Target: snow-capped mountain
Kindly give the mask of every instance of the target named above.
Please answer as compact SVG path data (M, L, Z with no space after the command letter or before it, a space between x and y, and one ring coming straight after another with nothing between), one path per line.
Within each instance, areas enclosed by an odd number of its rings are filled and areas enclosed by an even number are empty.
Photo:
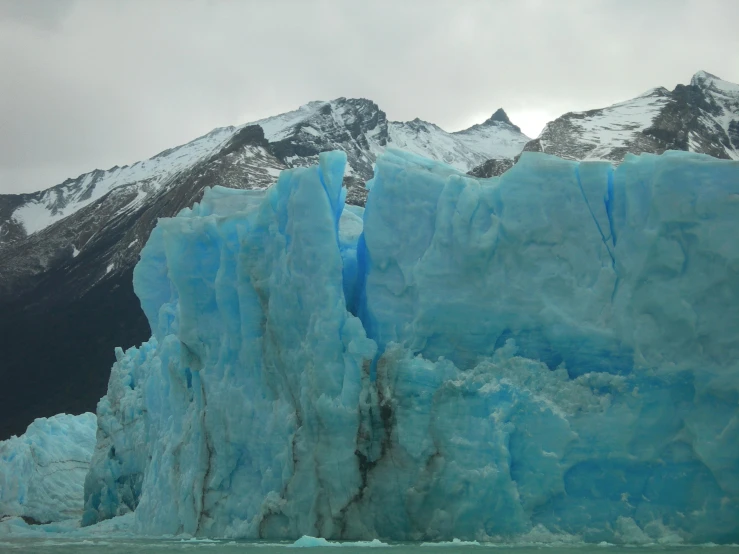
M511 159L518 154L529 140L518 127L512 124L503 110L499 109L486 121L459 132L450 133L431 123L418 119L408 122L388 121L386 115L374 103L364 99L340 99L329 102L312 102L294 111L254 122L264 129L264 134L276 156L289 167L315 165L319 152L337 149L345 151L348 157L346 185L349 190L348 201L353 204L363 205L366 194L363 184L372 177L374 160L388 147L400 148L447 164L466 172L488 159Z
M9 217L5 218L0 233L3 243L18 237L17 232L24 231L20 236L32 234L72 214L85 206L94 202L118 187L127 186L129 193L136 193L136 198L130 200L133 204L161 186L166 177L190 167L194 162L213 153L233 134L233 128L216 130L187 144L163 152L146 161L141 161L129 166L120 167L116 166L106 171L96 170L82 175L75 179L69 179L58 185L46 190L35 193L13 196L2 195L2 199L15 200L17 203Z
M693 76L689 85L677 85L673 92L661 87L648 91L633 99L600 109L568 113L549 123L538 138L528 143L524 150L545 152L567 159L583 160L604 159L619 163L627 153L661 153L667 150L681 150L702 153L725 159L739 159L739 85L727 82L704 71L700 71Z
M115 346L128 346L146 339L149 330L131 286L131 273L139 253L159 217L170 217L199 200L205 187L217 185L235 188L265 188L274 182L282 169L315 164L320 152L339 149L347 152L349 203L363 206L366 196L365 181L371 178L376 155L394 145L467 171L488 159L513 158L528 140L500 109L486 122L452 134L424 121L393 122L370 100L341 98L327 102L312 102L294 111L241 126L220 128L190 142L129 166L96 170L38 193L0 196L0 335L17 346L9 351L0 368L5 385L0 391L0 438L23 430L34 417L64 412L78 413L92 409L104 391Z
M0 195L0 244L6 244L37 232L97 201L115 189L126 187L125 209L132 209L159 191L178 176L195 165L218 155L246 127L258 125L264 130L265 145L275 159L264 165L258 152L249 152L247 156L255 155L260 160L247 171L249 184L243 182L243 174L234 175L222 185L240 188L264 187L275 181L280 170L290 167L313 165L321 151L337 149L346 151L349 157L349 173L357 178L351 184L356 188L372 177L372 167L376 157L389 145L446 163L462 171L467 171L489 159L514 158L529 140L508 118L501 108L486 121L459 132L449 133L435 125L418 119L408 122L389 122L378 106L369 100L340 98L329 102L311 102L294 111L261 120L238 127L219 128L184 145L167 150L147 160L128 166L92 171L40 192L17 195ZM355 191L360 196L350 200L363 205L362 191Z

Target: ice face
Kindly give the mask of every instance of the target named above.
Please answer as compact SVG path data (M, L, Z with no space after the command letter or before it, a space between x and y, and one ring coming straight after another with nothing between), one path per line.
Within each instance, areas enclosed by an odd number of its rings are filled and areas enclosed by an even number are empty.
M0 516L21 516L34 523L48 523L81 516L83 504L83 485L95 446L96 428L96 414L87 413L77 416L61 414L48 418L36 419L23 435L0 442Z
M490 355L509 338L515 338L521 355L545 361L552 369L564 361L572 377L594 371L628 375L634 368L720 369L735 368L739 353L734 311L739 294L735 286L739 244L731 239L739 202L736 164L713 163L710 158L670 152L663 156L632 156L616 171L607 163L567 163L553 157L524 155L520 163L493 183L480 182L431 166L430 170L407 170L408 158L387 156L377 165L372 202L366 208L364 239L367 249L365 324L382 349L390 341L400 342L430 360L443 356L465 368L480 355ZM405 217L398 217L398 206L407 206Z
M228 532L252 536L285 536L323 521L325 535L335 535L336 510L348 504L362 483L355 453L360 414L357 407L365 371L376 351L374 342L367 339L360 321L345 310L343 282L344 265L339 242L339 221L343 203L342 177L345 157L322 154L320 167L284 172L276 185L261 197L220 189L209 191L201 204L175 218L161 221L144 250L133 281L155 334L150 343L118 355L107 397L101 401L100 426L108 440L99 445L88 482L86 524L136 507L136 518L145 531L221 535Z
M631 156L615 171L609 164L569 162L541 154L527 154L503 177L478 181L437 163L392 150L378 159L365 212L343 210L342 177L344 154L322 153L319 167L284 171L276 186L261 194L217 188L206 192L203 201L175 218L159 220L135 271L134 284L152 328L152 340L117 356L107 394L99 404L99 440L85 487L86 524L134 510L139 532L294 539L306 535L332 539L479 540L560 534L597 542L739 541L739 317L739 245L734 239L739 218L739 164L683 153Z

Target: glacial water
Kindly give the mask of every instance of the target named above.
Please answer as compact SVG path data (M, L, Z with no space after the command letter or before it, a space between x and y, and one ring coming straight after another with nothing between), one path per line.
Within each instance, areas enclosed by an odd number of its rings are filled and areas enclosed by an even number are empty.
M180 552L209 552L223 554L296 554L297 547L291 542L278 543L272 542L162 539L152 540L115 539L111 540L99 539L82 540L78 539L8 539L0 541L0 552L44 554L102 553L111 554L138 554ZM343 554L365 554L374 547L389 551L393 554L430 554L434 552L441 554L476 554L486 550L494 550L496 554L570 554L659 554L666 553L687 554L701 553L706 554L739 554L739 545L727 546L706 545L694 546L616 546L604 543L599 545L538 545L516 546L496 544L428 543L404 543L388 544L376 542L372 543L334 543L310 547L310 554L336 553L339 548Z

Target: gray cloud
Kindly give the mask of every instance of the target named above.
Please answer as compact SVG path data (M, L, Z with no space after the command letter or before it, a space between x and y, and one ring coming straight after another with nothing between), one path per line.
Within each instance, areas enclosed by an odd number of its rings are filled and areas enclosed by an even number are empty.
M74 0L0 0L0 22L23 25L43 30L52 30L59 27L71 10Z
M0 0L0 192L20 192L45 188L88 170L130 163L189 140L217 126L238 124L293 109L310 100L358 96L371 98L393 119L423 118L452 131L485 119L501 105L528 133L536 133L543 123L567 111L595 108L634 96L650 88L686 82L701 68L734 82L739 81L739 35L735 32L739 3L732 0L558 0L479 1L450 0L362 1L346 0L274 1L214 1L146 0L119 2L100 0Z

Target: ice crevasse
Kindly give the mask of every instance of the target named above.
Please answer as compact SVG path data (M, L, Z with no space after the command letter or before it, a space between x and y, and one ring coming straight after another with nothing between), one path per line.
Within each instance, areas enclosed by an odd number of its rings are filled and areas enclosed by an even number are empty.
M134 272L134 285L152 329L152 338L137 348L117 352L107 394L98 405L98 441L85 485L84 525L135 510L136 529L144 533L227 537L429 540L507 540L533 531L576 535L588 541L654 542L668 536L687 542L739 542L739 164L688 153L630 156L615 170L609 163L568 161L528 152L500 178L476 180L442 164L390 150L378 159L366 210L344 206L343 153L321 153L319 166L285 171L267 192L207 189L202 201L173 218L159 220Z

